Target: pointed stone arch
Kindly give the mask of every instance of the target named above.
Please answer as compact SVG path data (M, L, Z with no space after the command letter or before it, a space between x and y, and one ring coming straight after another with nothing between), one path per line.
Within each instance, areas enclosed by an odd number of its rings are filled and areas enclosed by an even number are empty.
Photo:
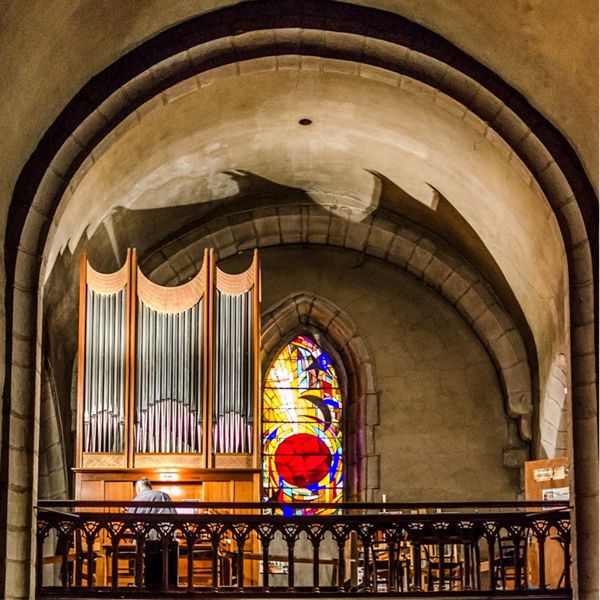
M481 274L458 252L432 233L405 219L382 211L375 215L355 213L352 219L345 218L333 207L297 204L260 208L236 214L231 223L224 217L208 222L198 230L198 236L187 235L185 244L180 237L162 246L140 261L161 285L178 285L196 272L197 262L193 257L205 247L215 248L219 259L225 259L245 250L293 244L318 244L344 248L379 258L408 271L411 275L433 289L456 309L479 339L491 358L502 386L507 414L517 422L522 440L528 443L531 439L531 419L533 410L531 373L535 366L535 356L527 352L522 333L500 299Z
M344 412L345 428L345 453L348 484L347 493L350 500L363 500L368 501L376 499L379 488L379 456L376 452L374 430L379 421L379 401L372 355L364 338L350 317L341 309L328 300L310 293L299 293L289 297L262 314L261 364L266 368L278 350L292 338L302 332L312 335L317 343L327 350L331 348L338 357L343 369L338 375L344 380L347 394Z
M68 495L67 465L63 441L64 435L63 426L57 404L57 394L53 388L51 376L47 367L42 374L40 410L40 462L38 474L38 493L41 498L48 499L66 499Z

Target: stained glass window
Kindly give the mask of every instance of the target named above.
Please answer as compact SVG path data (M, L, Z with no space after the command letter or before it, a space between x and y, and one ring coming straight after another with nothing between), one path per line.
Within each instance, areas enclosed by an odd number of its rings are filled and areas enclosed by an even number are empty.
M342 500L343 488L343 461L341 420L342 400L337 375L328 355L311 338L300 336L290 342L273 361L266 376L263 399L263 483L264 499L279 502L338 502ZM326 513L332 510L303 509L304 514Z

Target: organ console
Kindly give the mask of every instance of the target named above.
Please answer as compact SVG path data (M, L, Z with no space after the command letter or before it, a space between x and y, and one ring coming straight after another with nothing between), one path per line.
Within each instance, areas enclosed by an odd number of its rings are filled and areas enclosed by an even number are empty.
M104 274L93 269L84 255L81 262L79 328L78 383L78 415L75 478L76 499L129 500L133 495L133 481L144 475L158 488L167 490L175 500L188 498L212 501L258 501L260 478L259 340L260 336L260 271L257 251L248 270L238 274L229 274L216 267L212 250L205 250L200 270L188 283L175 287L158 286L145 276L137 265L136 251L129 249L123 266L116 273Z

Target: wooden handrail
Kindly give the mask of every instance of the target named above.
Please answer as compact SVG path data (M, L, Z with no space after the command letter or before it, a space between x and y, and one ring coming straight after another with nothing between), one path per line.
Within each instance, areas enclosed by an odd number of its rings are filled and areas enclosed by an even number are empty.
M199 501L176 501L165 503L128 501L84 500L38 500L36 508L69 507L82 507L125 508L166 506L178 508L229 509L247 509L254 510L315 508L315 504L308 502L296 502L292 504L267 502L212 502L208 503ZM318 508L346 510L374 510L382 512L390 512L398 510L438 509L445 510L463 508L475 513L482 509L499 508L513 509L526 508L547 508L570 509L569 501L487 501L481 502L393 503L369 503L365 502L347 503L319 503Z

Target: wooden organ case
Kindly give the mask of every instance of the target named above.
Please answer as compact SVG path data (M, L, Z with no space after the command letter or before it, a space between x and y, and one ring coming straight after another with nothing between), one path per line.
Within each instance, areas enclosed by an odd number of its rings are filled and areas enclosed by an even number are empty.
M249 268L240 274L227 274L214 265L213 251L205 250L201 270L188 283L175 287L162 287L148 280L137 266L135 250L128 250L124 266L112 275L95 272L84 255L81 261L78 374L78 416L75 477L76 498L83 500L131 500L134 495L134 481L140 477L149 477L155 489L167 491L174 500L233 501L259 501L260 480L260 417L259 402L260 276L257 251Z

